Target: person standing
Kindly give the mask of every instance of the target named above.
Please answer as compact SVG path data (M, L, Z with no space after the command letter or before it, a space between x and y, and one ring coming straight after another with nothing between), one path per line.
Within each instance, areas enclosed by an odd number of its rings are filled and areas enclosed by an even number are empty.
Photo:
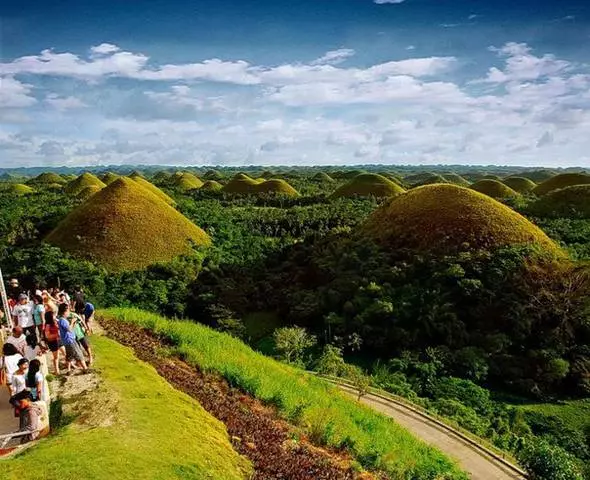
M67 318L70 312L68 303L61 303L58 308L58 325L61 339L66 351L66 361L68 374L71 373L72 363L75 363L87 373L88 368L81 348L76 339L76 336L74 332L75 326L78 321L75 317L70 323Z
M18 352L24 357L25 350L27 343L26 337L23 333L22 327L17 326L12 329L12 334L6 339L6 343L14 345Z
M33 317L37 338L41 340L45 320L44 319L45 307L43 301L42 295L35 295L33 298L34 307L33 308Z
M95 309L94 305L92 303L88 302L86 302L83 314L86 323L87 333L88 335L92 335L93 333L92 325L94 321Z
M12 312L15 325L21 327L25 336L33 335L37 339L33 314L34 306L27 295L23 293L18 296L19 303L14 307Z
M45 312L45 324L43 334L48 347L51 352L55 375L59 375L59 361L60 351L65 359L66 355L65 350L60 338L59 328L55 319L55 315L52 310Z

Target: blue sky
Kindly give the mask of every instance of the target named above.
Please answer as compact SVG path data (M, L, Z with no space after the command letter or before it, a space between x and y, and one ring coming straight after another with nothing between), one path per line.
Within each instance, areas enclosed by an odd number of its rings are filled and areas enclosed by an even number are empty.
M145 1L139 2L64 0L0 5L0 166L144 164L198 165L293 164L499 164L506 165L590 166L590 58L590 1L376 0Z

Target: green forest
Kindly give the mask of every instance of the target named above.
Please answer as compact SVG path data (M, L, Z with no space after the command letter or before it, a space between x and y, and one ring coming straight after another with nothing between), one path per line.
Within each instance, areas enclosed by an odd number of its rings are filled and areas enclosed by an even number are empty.
M298 167L188 168L141 167L41 172L14 170L0 176L0 262L5 278L16 278L31 290L56 286L72 290L80 286L99 309L135 307L164 317L191 320L236 337L259 352L297 367L350 381L362 390L372 386L406 399L507 454L538 479L590 479L590 175L582 171L488 167Z

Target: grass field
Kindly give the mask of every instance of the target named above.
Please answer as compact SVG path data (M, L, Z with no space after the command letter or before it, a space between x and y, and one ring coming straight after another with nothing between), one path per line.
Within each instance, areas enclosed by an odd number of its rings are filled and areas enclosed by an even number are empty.
M326 382L255 352L239 340L196 323L167 319L157 315L135 309L111 309L100 313L110 318L144 327L173 342L178 354L188 362L207 372L217 372L227 379L231 384L266 402L276 405L283 416L301 427L312 439L332 447L348 449L364 467L383 469L393 479L467 479L466 475L454 464L441 453L418 440L392 421L346 397Z
M97 368L101 379L100 394L90 402L89 409L100 409L99 399L107 395L116 399L114 422L105 422L104 426L88 424L80 417L14 459L0 461L0 477L5 480L40 480L63 480L89 478L98 480L211 479L249 479L250 463L233 450L223 424L212 417L193 399L175 390L148 365L136 359L129 349L103 337L93 337L93 343L97 357Z
M530 410L549 415L558 417L570 428L574 430L579 430L584 432L590 429L590 399L581 399L577 400L569 400L558 403L546 403L518 405L521 410Z

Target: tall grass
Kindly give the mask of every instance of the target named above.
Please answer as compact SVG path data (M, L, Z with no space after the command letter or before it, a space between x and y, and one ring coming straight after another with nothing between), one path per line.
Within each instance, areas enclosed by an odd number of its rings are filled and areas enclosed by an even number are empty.
M135 309L110 309L102 312L104 316L145 328L173 342L179 354L190 364L197 366L203 371L221 374L229 383L261 400L275 405L284 417L301 427L312 439L330 447L347 449L365 468L375 468L385 471L392 479L467 479L466 475L453 463L441 453L418 440L391 420L345 396L328 383L299 370L259 354L240 341L228 335L192 322L166 319L158 315Z

